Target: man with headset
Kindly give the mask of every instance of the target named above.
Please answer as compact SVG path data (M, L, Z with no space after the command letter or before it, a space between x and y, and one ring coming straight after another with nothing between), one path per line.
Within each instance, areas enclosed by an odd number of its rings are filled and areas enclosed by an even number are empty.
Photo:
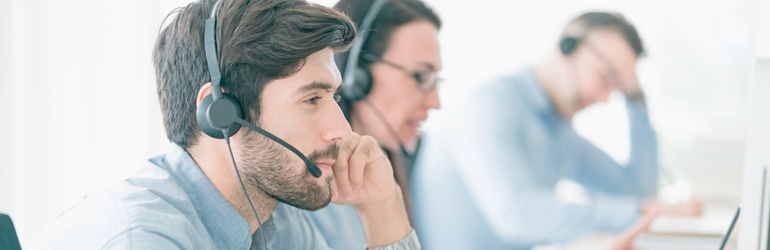
M153 53L161 109L168 138L174 143L171 152L153 158L134 176L122 181L118 186L88 196L49 225L38 239L36 248L109 249L273 249L276 228L291 226L274 222L271 215L279 202L303 209L317 210L332 201L353 206L365 224L368 246L392 249L418 249L419 242L410 226L401 192L393 177L392 166L373 138L352 133L336 101L341 78L332 56L348 48L356 34L354 24L340 12L301 0L199 0L179 9L175 18L160 33ZM314 248L325 248L323 239L304 216L290 211L285 215L301 217L291 223L308 223L310 231L296 231L291 237L315 242Z
M577 17L565 29L557 51L534 66L480 85L466 95L461 104L447 104L437 124L437 130L425 136L413 183L417 223L425 246L431 248L528 249L535 245L569 241L591 232L616 232L626 229L643 214L654 210L664 214L700 214L700 205L695 201L663 206L654 199L658 188L657 141L648 117L644 95L637 82L635 66L637 60L645 51L636 29L619 14L592 12ZM625 94L631 134L631 151L629 163L623 166L576 133L569 122L575 113L593 103L605 102L613 89L618 89ZM587 191L587 199L580 201L565 199L556 192L557 183L563 179L570 179L583 185ZM627 243L635 234L624 234Z
M393 172L402 192L408 212L412 212L410 206L409 180L414 152L418 144L420 123L427 118L428 110L440 108L437 90L438 78L437 73L442 69L437 33L441 26L440 18L424 3L418 0L341 0L334 7L350 16L359 29L358 37L348 53L339 53L335 59L343 75L344 84L340 105L354 132L371 136L378 141L393 165ZM331 204L325 208L312 212L305 212L317 226L329 245L335 249L359 249L367 243L362 224L352 206ZM276 247L288 249L308 249L310 243L279 236L290 235L303 228L278 228L279 239L276 243ZM298 218L281 214L293 208L279 209L274 214L276 220Z

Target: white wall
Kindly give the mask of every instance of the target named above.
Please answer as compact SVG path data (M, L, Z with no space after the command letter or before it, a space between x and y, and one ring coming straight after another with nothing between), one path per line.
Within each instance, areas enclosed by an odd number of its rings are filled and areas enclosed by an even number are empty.
M13 164L13 152L11 151L13 143L12 137L13 133L12 129L13 101L12 97L14 85L11 80L13 79L11 67L12 63L12 56L11 41L6 34L10 34L12 16L11 3L7 1L0 1L0 34L3 38L0 41L0 73L0 106L0 136L0 213L8 213L11 209L11 201L13 194L13 168L9 167Z
M27 248L45 224L88 193L115 183L131 173L146 159L163 151L166 146L155 89L151 60L152 45L165 13L186 1L95 1L81 0L61 1L51 0L31 1L2 1L0 8L2 40L2 86L7 90L0 92L2 112L0 151L0 210L10 213L16 224L22 245Z
M754 0L753 5L753 23L752 27L754 38L756 42L755 49L756 55L761 57L770 58L770 1L766 0Z

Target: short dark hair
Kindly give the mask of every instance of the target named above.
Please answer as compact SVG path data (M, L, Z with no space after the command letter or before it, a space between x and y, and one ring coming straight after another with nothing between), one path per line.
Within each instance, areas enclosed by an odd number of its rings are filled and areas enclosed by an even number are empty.
M625 19L623 15L619 13L599 12L588 12L579 16L570 22L564 32L563 37L570 35L574 36L576 34L567 34L570 29L577 25L582 32L580 35L584 36L593 30L604 28L614 29L619 32L634 51L638 58L647 55L642 41L635 27Z
M222 75L221 86L241 104L244 110L244 119L258 124L261 94L267 82L293 75L302 68L308 56L328 47L338 53L347 50L355 37L356 29L350 19L337 10L300 0L222 0L217 11L217 24L216 31L219 63ZM210 15L215 0L199 0L169 13L178 15L158 35L153 54L158 94L166 133L170 141L186 148L194 145L200 132L196 119L196 98L199 88L210 79L205 57L204 42L204 22Z
M440 30L442 23L438 15L429 7L423 2L419 0L387 0L383 5L368 31L359 31L369 33L362 47L362 52L364 52L378 56L382 56L389 46L391 37L394 31L399 27L415 21L427 21L434 25L438 31ZM348 15L359 28L372 5L376 0L340 0L334 7ZM343 76L347 70L345 66L349 53L340 53L335 56L335 61ZM343 97L340 105L347 118L350 119L351 103ZM372 62L368 60L359 60L358 64L363 67Z

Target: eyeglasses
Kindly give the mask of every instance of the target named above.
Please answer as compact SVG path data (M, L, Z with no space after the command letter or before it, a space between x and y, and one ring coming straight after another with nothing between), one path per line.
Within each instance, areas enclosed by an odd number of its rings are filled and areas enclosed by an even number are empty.
M439 85L444 79L438 76L437 72L428 70L429 71L415 71L409 70L402 66L385 60L375 55L368 53L362 54L362 58L371 62L382 63L386 65L390 66L403 72L415 79L421 91L428 92L438 87Z

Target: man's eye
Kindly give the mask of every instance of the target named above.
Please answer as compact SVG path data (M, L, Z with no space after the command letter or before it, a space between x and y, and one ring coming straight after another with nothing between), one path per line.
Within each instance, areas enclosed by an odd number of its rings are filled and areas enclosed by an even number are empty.
M335 92L333 96L333 97L335 101L335 102L339 103L341 101L341 97L342 98L340 93L339 92Z
M313 97L308 99L303 102L305 102L312 105L316 105L318 100L322 97L318 96L315 96Z

